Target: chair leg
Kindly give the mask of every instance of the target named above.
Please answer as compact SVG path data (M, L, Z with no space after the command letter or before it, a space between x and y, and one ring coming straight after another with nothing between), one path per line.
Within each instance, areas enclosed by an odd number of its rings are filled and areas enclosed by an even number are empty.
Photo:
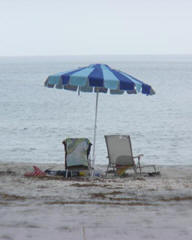
M113 167L114 176L118 176L117 171L117 167Z
M138 158L138 163L140 174L141 176L141 170L142 172L141 168L140 159L140 155Z
M66 169L66 174L65 176L67 179L68 175L68 169Z
M109 166L110 165L107 166L106 177L107 177Z
M135 174L137 174L137 170L136 166L132 169L134 169Z

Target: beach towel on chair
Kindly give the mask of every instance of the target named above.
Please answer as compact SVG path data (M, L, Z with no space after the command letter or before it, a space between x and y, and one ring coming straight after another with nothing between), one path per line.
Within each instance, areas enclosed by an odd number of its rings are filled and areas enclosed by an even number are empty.
M89 164L88 157L90 150L91 143L90 142L87 138L67 138L64 142L66 155L65 156L65 160L66 168L77 167L83 167L88 168Z

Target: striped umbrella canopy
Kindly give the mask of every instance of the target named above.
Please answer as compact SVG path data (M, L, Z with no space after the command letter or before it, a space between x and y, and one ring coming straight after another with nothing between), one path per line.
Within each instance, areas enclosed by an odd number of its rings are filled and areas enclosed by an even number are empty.
M47 80L45 82L44 86L51 88L55 87L59 89L62 89L81 92L96 92L96 100L95 119L94 130L93 153L93 158L92 156L93 164L93 168L95 163L95 152L96 134L96 130L98 102L99 93L105 93L109 92L111 94L122 94L125 92L129 94L134 94L141 93L147 95L151 95L155 94L155 93L151 86L143 82L128 74L118 70L113 69L105 64L94 64L87 66L70 71L66 72L62 72L48 76Z

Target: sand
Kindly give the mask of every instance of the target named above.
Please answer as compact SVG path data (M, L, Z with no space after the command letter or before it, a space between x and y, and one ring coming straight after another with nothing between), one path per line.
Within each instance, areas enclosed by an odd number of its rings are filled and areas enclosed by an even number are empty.
M134 176L130 173L129 177L123 178L114 177L89 179L85 178L77 179L66 179L62 177L23 177L24 173L32 170L33 164L19 163L0 163L0 239L16 239L20 240L29 239L52 239L56 240L65 239L67 240L111 239L192 239L192 166L158 166L162 175L153 177L145 176ZM36 164L43 170L48 168L59 169L63 169L63 165L49 164ZM100 172L104 170L106 166L97 166Z

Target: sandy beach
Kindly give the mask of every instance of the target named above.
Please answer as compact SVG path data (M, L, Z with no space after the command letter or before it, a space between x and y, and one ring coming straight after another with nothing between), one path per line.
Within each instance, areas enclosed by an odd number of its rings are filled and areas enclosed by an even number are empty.
M19 163L0 163L0 239L68 239L121 239L192 239L192 228L191 224L192 216L192 166L158 166L162 176L148 177L139 176L137 177L132 176L124 178L114 178L110 176L106 179L101 178L87 179L67 179L60 177L23 177L24 173L32 170L33 164ZM49 164L34 164L38 166L43 170L48 168L63 169L63 165ZM105 170L105 166L96 166L100 171Z

